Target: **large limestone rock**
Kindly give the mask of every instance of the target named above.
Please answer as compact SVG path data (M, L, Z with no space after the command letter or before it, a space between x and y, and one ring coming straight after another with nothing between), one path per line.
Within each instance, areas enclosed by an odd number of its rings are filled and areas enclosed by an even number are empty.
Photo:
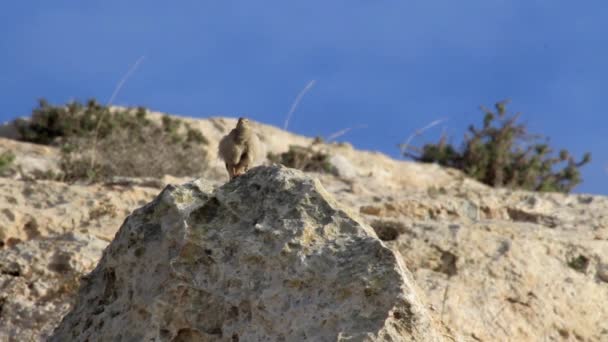
M16 157L7 170L0 175L18 179L24 179L39 178L45 175L49 175L55 173L59 170L59 152L57 148L41 145L22 142L2 137L4 133L10 137L10 134L6 133L7 127L11 127L10 124L0 125L0 154L8 152L13 154Z
M169 186L152 202L129 216L104 254L96 269L84 280L73 309L63 320L50 341L263 341L347 341L434 341L442 338L423 304L401 259L378 239L371 228L358 222L339 206L317 181L304 176L301 172L279 167L260 167L215 190L208 183L197 181L180 186Z
M424 290L430 302L436 309L442 322L457 334L471 341L608 341L608 278L606 273L608 262L608 198L600 196L572 195L491 189L472 190L469 186L451 189L442 189L421 193L406 193L361 203L360 211L390 247L401 252L418 285Z

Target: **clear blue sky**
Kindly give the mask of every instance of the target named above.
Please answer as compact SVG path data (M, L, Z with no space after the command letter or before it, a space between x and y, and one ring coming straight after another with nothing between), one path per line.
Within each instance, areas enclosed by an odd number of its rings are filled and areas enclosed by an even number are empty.
M492 105L495 101L510 97L512 110L521 111L532 132L548 135L554 148L566 148L578 156L591 150L594 161L583 169L584 182L576 191L608 195L608 115L605 111L608 94L608 3L604 0L574 2L549 0L385 1L380 0L232 1L177 1L134 0L42 1L3 1L0 8L0 121L29 114L40 96L58 104L73 99L96 98L105 103L119 80L140 56L146 57L114 101L122 105L143 105L155 110L198 117L246 115L261 122L282 126L294 98L311 79L317 83L305 96L290 122L289 129L300 134L325 136L349 126L368 125L341 137L362 149L379 150L397 158L396 144L435 118L448 118L446 123L429 131L414 143L434 142L443 130L459 141L468 124L480 122L479 104Z

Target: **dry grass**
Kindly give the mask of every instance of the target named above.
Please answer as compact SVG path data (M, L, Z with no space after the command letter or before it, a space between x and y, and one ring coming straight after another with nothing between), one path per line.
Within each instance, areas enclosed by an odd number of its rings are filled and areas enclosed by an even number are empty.
M297 107L305 94L314 86L316 82L315 80L311 80L300 92L294 101L287 115L284 125L283 130L287 130L292 114L294 113Z
M139 65L143 60L145 56L141 56L127 72L121 79L117 84L111 96L106 105L107 108L112 104L124 84ZM99 136L99 130L106 116L105 111L98 122L94 132L93 145L91 160L91 169L94 169L96 165L97 153L98 144Z
M135 132L129 129L116 129L103 139L98 140L96 149L91 143L91 137L76 137L68 139L67 148L63 151L60 165L63 172L64 181L74 181L84 179L95 181L101 181L110 179L115 176L132 177L149 177L158 178L168 175L179 177L200 175L205 168L205 161L206 151L200 141L188 141L187 137L182 141L176 141L176 135L161 131L155 126L148 127L142 126ZM97 159L96 163L92 163L93 158Z
M299 169L306 172L315 172L328 173L336 175L338 174L336 168L329 162L330 156L324 152L315 150L311 147L307 147L291 145L288 151L284 153L276 155L277 154L269 154L268 159L273 162L282 164L288 167Z

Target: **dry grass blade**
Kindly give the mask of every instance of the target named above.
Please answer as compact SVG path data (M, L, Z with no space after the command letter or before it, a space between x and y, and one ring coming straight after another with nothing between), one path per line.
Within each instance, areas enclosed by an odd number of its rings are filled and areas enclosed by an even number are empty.
M399 144L399 147L402 154L407 154L407 151L409 147L410 142L416 137L420 136L421 135L427 130L448 120L444 118L441 119L438 119L433 121L427 125L419 129L418 129L412 134L401 144Z
M328 141L332 141L346 134L352 130L362 128L366 128L369 126L365 125L357 125L359 126L350 127L342 129L331 134L325 139Z
M292 115L295 111L299 103L305 94L313 87L316 82L315 80L311 80L298 95L294 101L287 115L284 125L283 130L287 130L288 125Z
M146 56L141 56L131 67L127 72L121 79L117 84L113 92L106 105L106 106L110 106L113 102L124 84L133 73L138 67L145 57Z
M110 106L113 102L124 84L133 73L138 67L145 57L146 56L141 56L129 69L126 74L122 77L115 87L113 92L109 99L107 104L108 110L110 110ZM99 119L96 126L94 133L92 155L90 168L93 170L96 164L97 148L99 130L104 119L106 113L103 113Z

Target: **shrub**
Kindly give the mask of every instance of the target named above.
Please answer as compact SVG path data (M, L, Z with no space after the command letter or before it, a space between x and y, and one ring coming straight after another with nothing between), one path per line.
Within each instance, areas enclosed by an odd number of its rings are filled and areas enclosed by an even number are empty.
M67 150L63 151L60 165L66 181L72 181L83 179L98 181L109 179L115 176L136 177L161 177L167 174L179 177L200 174L205 164L205 153L200 143L193 143L186 141L176 141L174 136L164 134L154 128L139 130L136 138L127 130L118 130L112 134L98 141L96 150L92 149L91 141L87 138L73 138L68 140Z
M330 157L331 156L323 152L314 150L311 146L307 147L301 146L291 145L288 151L280 154L276 154L268 153L268 159L273 162L279 163L288 167L299 169L308 172L315 172L328 173L337 175L337 170L329 161Z
M567 150L561 150L556 156L552 156L553 151L542 136L529 134L524 124L517 123L520 113L508 115L506 109L507 101L495 103L495 111L482 107L484 114L482 128L470 125L461 148L456 148L448 143L445 135L435 144L425 144L421 150L414 149L414 154L407 150L402 153L416 161L434 163L462 170L468 175L486 184L497 187L507 187L538 191L549 191L570 192L581 180L579 168L591 161L591 155L587 152L580 161L576 161Z
M3 175L9 170L13 163L15 159L15 155L12 151L8 150L1 153L0 154L0 175Z
M76 101L60 107L50 105L42 99L38 108L34 110L31 120L20 120L17 125L21 140L61 147L60 167L65 181L87 180L92 181L103 181L115 176L136 177L161 177L167 174L180 177L200 174L205 165L205 150L202 146L209 143L200 131L195 130L177 118L163 116L160 124L149 119L145 108L113 110L90 99L84 106Z
M579 255L575 258L569 259L567 262L568 266L573 269L579 272L584 273L587 271L590 261L586 256L582 255Z
M106 115L111 115L108 108L100 105L94 100L89 100L85 106L77 102L73 102L69 103L65 106L52 106L44 99L40 99L38 108L34 109L30 120L25 120L17 119L16 126L21 140L40 144L51 145L59 145L61 142L61 138L76 136L81 136L94 131L97 129L100 136L107 134L115 120L101 120Z

